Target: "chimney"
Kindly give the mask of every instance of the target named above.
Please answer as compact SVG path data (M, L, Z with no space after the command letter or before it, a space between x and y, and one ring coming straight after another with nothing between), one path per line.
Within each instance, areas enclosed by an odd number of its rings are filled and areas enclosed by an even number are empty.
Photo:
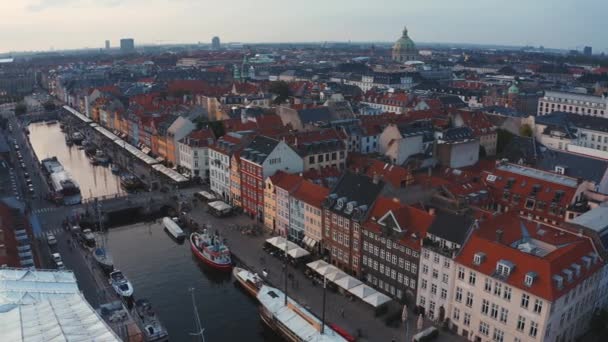
M496 241L500 243L502 242L503 231L502 229L498 229L497 231L496 229Z

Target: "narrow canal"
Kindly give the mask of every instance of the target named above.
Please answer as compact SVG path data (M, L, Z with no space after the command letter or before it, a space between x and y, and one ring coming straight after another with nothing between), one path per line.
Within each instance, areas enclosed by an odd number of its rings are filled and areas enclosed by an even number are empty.
M108 234L107 245L113 256L115 267L124 272L134 286L134 297L149 299L169 332L171 341L192 341L195 324L191 296L188 288L194 288L196 301L205 333L206 341L281 341L262 324L259 318L256 303L234 284L230 274L220 274L208 270L194 258L187 243L179 244L170 238L160 223L143 223L123 227L111 229Z
M65 169L71 174L80 187L81 193L83 199L112 195L123 193L118 176L111 173L111 171L108 167L92 165L84 151L79 149L76 145L68 147L65 142L65 138L59 124L48 125L42 122L29 124L28 128L30 132L29 138L38 160L56 156Z

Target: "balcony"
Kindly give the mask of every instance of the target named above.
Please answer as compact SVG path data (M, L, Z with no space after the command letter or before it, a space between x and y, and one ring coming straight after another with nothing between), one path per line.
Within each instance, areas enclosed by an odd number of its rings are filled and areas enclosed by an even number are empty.
M442 255L449 258L452 258L457 249L454 248L442 247L439 242L431 240L430 238L424 238L423 241L423 247L433 251Z

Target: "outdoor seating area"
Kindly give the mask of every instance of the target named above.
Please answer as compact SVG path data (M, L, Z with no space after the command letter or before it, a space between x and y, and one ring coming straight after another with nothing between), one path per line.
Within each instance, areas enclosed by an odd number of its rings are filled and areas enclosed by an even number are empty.
M321 284L323 281L323 277L327 283L328 281L329 288L338 290L342 293L358 298L375 308L379 307L391 301L391 298L379 292L353 277L348 275L338 268L322 260L318 260L308 263L306 266L315 274L311 276L316 276L321 278Z
M283 237L278 236L267 239L264 244L263 249L271 255L276 256L280 258L287 256L289 261L294 265L298 265L301 261L305 262L310 255L308 251L300 247L296 244L290 241Z

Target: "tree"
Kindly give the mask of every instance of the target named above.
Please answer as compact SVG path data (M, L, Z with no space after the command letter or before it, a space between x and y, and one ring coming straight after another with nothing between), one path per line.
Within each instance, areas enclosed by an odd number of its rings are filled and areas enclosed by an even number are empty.
M222 121L213 121L208 123L208 127L212 130L216 138L219 138L225 134L225 130L224 125Z
M520 135L526 137L532 137L533 132L532 129L529 124L524 124L520 127L519 131Z
M288 84L284 81L274 81L270 84L269 88L269 92L277 96L274 101L275 104L279 104L285 102L289 96L290 92Z
M498 129L497 132L497 154L501 154L504 151L505 147L509 145L514 136L514 134L506 130L502 129Z
M27 107L25 103L21 102L16 105L14 110L16 115L21 115L26 113L27 111Z

